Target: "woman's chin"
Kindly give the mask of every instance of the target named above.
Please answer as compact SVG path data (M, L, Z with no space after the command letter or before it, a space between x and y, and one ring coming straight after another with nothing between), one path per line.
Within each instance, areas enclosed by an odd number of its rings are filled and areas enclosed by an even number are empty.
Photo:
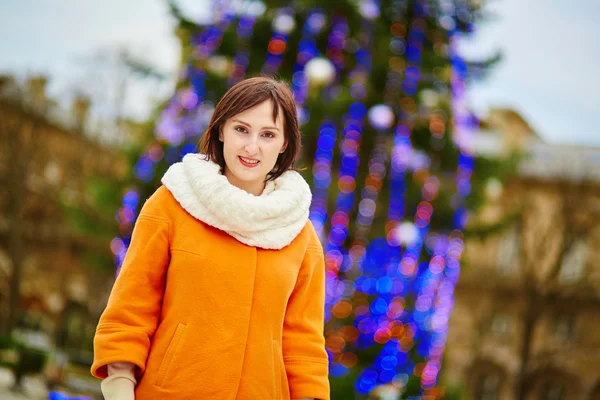
M266 174L264 174L260 171L253 172L245 171L238 171L233 174L235 179L241 186L250 187L263 185L266 179Z
M251 169L249 170L243 167L238 168L235 174L237 178L241 181L246 182L252 182L262 180L267 175L262 173L261 169L257 168L258 169Z

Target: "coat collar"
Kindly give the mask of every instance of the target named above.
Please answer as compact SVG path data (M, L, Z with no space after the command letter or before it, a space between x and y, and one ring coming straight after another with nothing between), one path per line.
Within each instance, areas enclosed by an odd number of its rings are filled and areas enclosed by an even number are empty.
M182 161L170 166L161 181L186 211L200 221L224 231L242 243L267 249L280 249L291 243L304 227L308 220L311 197L311 191L305 180L296 171L288 171L273 181L269 181L260 196L255 196L230 184L226 177L220 173L220 167L212 161L207 161L203 154L187 154Z

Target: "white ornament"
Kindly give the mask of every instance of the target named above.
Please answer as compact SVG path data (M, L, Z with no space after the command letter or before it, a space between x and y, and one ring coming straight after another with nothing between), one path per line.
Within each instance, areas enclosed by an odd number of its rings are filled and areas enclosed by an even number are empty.
M436 91L429 89L425 89L420 92L420 95L422 102L426 105L431 108L435 107L438 104L439 100L439 95Z
M280 32L289 33L295 28L295 22L294 17L289 14L285 13L281 13L275 17L273 21L273 29Z
M254 17L258 17L262 15L265 11L266 10L266 6L262 2L258 1L254 1L247 4L247 7L246 12Z
M395 120L395 116L393 111L391 107L387 105L383 104L379 104L370 108L368 112L368 118L370 123L374 128L382 130L389 128L393 126Z
M417 241L419 234L417 229L413 223L409 222L402 222L396 229L396 233L398 241L402 244L406 246L414 243Z
M305 72L310 84L321 85L327 84L332 82L336 75L335 67L329 59L321 57L317 57L312 59L306 63L305 68Z
M379 6L372 0L363 0L360 5L360 14L366 19L373 20L377 18L380 14Z

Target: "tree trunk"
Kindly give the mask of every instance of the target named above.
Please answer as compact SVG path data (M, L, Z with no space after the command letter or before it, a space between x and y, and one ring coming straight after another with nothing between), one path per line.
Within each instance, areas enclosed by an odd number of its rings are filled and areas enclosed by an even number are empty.
M6 323L2 326L7 334L12 331L18 322L22 311L21 294L22 267L25 255L25 229L22 208L26 198L26 190L29 162L30 152L23 136L23 132L18 131L20 127L13 127L8 133L9 150L8 155L8 172L7 183L9 188L7 210L9 234L8 255L11 262L11 273L9 281L8 311ZM33 131L33 125L29 128Z
M537 307L536 295L530 292L525 295L526 302L525 306L522 331L521 332L521 342L519 370L517 376L517 382L515 388L515 400L525 400L528 382L527 381L527 372L533 338L534 330L538 320L539 313Z
M24 256L24 244L23 225L21 221L18 221L18 215L13 215L8 218L13 222L9 225L11 227L9 235L9 256L12 266L9 286L8 307L7 323L5 325L6 333L10 332L16 325L19 319L21 312L21 287L22 267Z

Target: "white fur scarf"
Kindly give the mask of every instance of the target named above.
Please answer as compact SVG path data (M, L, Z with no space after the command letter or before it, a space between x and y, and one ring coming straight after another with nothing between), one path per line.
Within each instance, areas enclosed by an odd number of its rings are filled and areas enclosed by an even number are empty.
M203 154L187 154L182 161L172 165L162 178L162 182L186 211L200 221L224 231L244 244L267 249L280 249L290 244L307 223L311 198L311 191L305 180L296 171L287 171L275 180L267 183L261 196L255 196L230 184L226 177L220 173L220 168L216 163L206 160Z

